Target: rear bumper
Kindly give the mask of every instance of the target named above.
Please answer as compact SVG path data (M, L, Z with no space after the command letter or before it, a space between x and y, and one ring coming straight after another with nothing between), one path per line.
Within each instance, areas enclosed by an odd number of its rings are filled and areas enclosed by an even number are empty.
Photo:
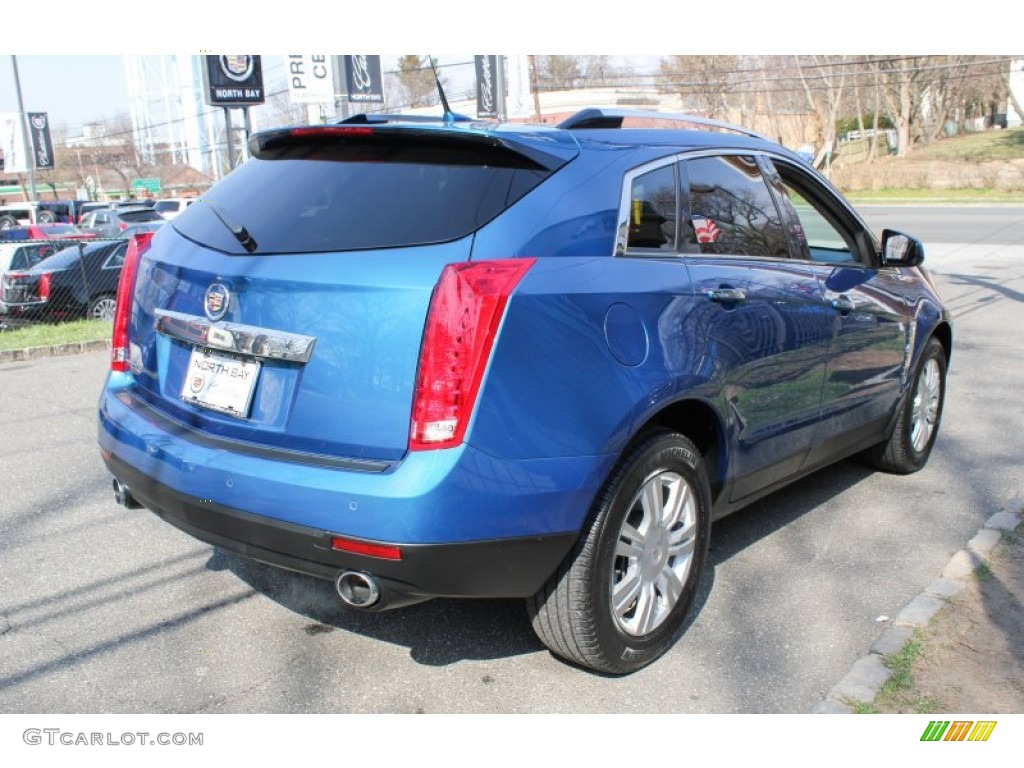
M453 450L416 452L381 471L364 471L292 461L217 447L207 436L190 432L185 424L173 430L152 408L116 385L118 374L111 374L116 386L107 386L100 400L98 438L107 467L141 503L179 528L201 540L252 559L321 578L333 579L344 569L374 574L392 594L416 597L525 597L536 593L571 549L612 457L577 457L535 460L498 460L464 445ZM332 550L332 536L400 547L401 561Z
M331 549L332 532L276 521L182 494L140 473L114 456L104 457L111 472L131 489L132 496L160 517L201 541L257 561L320 578L334 580L343 571L352 570L374 575L391 595L386 604L396 607L412 600L436 597L526 597L536 592L567 554L576 539L575 533L448 544L396 544L401 550L401 560L390 560Z

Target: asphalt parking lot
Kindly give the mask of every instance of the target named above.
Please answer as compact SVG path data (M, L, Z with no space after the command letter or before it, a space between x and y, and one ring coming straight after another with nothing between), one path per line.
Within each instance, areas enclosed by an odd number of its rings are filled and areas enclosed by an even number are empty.
M519 601L436 601L385 614L358 614L341 606L330 585L243 560L195 541L146 512L116 507L95 442L95 405L107 361L106 352L0 364L0 466L4 475L0 509L0 713L49 712L515 712L799 713L809 711L871 645L886 620L918 593L990 515L1024 489L1020 468L1024 406L1024 345L1017 330L1024 297L1024 208L862 208L870 224L905 229L927 242L927 260L956 320L946 413L937 447L926 470L909 477L887 477L850 460L806 479L715 525L711 561L698 601L699 612L675 647L655 665L623 679L591 674L556 660L534 637Z

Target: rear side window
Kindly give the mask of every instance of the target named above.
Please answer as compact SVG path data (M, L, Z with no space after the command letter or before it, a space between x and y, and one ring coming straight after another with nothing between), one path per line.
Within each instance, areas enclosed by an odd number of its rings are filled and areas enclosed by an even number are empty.
M736 155L700 158L686 161L690 190L690 224L701 254L789 257L789 246L775 202L754 158Z
M84 252L87 256L100 250L106 255L116 245L108 242L80 247L76 245L68 247L45 259L40 263L45 270L63 270L77 264L80 254Z
M344 137L285 138L271 142L174 219L173 227L183 235L206 246L230 253L246 253L230 230L243 227L255 243L254 253L320 252L409 246L452 241L476 231L544 180L552 171L505 148L441 137L373 133L366 128L366 136Z
M628 245L629 249L653 249L671 251L676 250L677 188L674 163L643 174L631 182Z

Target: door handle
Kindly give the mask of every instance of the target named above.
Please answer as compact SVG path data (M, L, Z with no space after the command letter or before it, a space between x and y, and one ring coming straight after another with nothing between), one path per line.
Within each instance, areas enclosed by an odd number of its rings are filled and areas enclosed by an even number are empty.
M724 304L741 302L746 299L746 292L742 289L722 287L723 288L709 289L705 295L710 301Z

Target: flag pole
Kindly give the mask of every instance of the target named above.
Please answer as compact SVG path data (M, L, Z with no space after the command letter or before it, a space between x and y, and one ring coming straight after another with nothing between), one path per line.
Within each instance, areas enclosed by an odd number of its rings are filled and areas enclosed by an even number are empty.
M15 90L17 95L18 111L23 143L29 182L30 202L37 202L37 196L34 171L35 158L31 148L30 140L23 103L16 55L11 55L13 70Z

